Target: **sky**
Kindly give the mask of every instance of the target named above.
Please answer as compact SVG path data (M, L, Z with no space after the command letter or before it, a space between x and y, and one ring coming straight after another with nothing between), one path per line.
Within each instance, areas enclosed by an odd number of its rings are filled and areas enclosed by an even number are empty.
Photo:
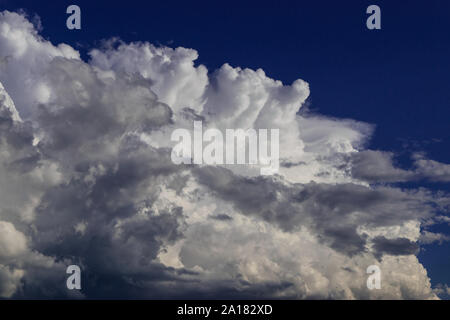
M1 287L4 297L44 296L30 270L42 273L43 282L53 283L42 264L63 268L67 261L84 265L89 283L111 282L111 286L88 285L82 297L117 297L119 291L131 297L152 297L147 290L154 290L166 298L177 295L153 278L172 280L183 295L238 297L351 298L424 298L436 293L444 299L450 282L450 246L448 240L448 208L450 143L448 127L450 95L450 70L449 57L450 4L446 1L358 1L350 4L336 1L132 1L10 1L0 1L0 9L20 13L26 20L4 15L0 21L25 32L15 36L4 29L0 42L1 58L13 57L0 73L0 80L19 114L28 125L19 125L12 131L40 138L41 144L26 143L24 154L39 154L39 160L27 174L38 175L34 170L45 170L23 198L19 197L2 208L3 227L23 240L23 264L13 267L7 258L0 261L10 285ZM219 127L249 124L255 128L285 126L288 133L281 140L281 157L303 165L281 170L282 182L221 168L189 168L184 170L163 165L164 151L152 144L149 152L137 142L119 142L121 135L150 125L150 132L140 129L147 140L157 141L157 146L168 146L167 132L176 127L190 127L183 106ZM391 281L383 292L365 292L360 285L345 283L354 274L365 275L364 264L386 254L381 270L387 270ZM151 224L136 233L143 237L130 240L128 249L114 242L119 235L107 228L95 236L94 225L104 221L125 234L138 229L135 210L168 211L167 215L150 216ZM236 244L208 259L199 253L202 243L226 241L233 234ZM72 3L81 6L82 30L66 29L66 7ZM382 30L366 29L366 7L375 3L381 8ZM270 107L261 110L259 119L227 117L230 112L253 108L263 99ZM265 244L259 268L241 260L243 254L255 250L260 242ZM114 195L111 185L129 193L111 209L108 194ZM334 211L338 220L341 210L345 216L341 228L334 229L324 223ZM122 74L138 73L149 82L150 92L142 92L138 81ZM127 251L136 264L123 271L118 258ZM12 212L21 210L13 201L26 202L30 216L16 218ZM78 209L76 200L90 197L102 205ZM143 166L137 173L114 173L114 160L124 168ZM93 68L117 74L114 84L103 79ZM92 182L92 194L85 195L78 179ZM134 149L140 157L126 158L117 150ZM103 129L84 125L86 120L98 117ZM92 90L87 96L69 88L79 84ZM137 256L152 256L147 273ZM17 188L21 185L19 174L5 172ZM152 101L152 112L143 111L139 99ZM75 107L84 103L94 110L85 115ZM55 222L68 226L52 234L52 215ZM317 266L329 255L329 270L323 271ZM65 132L63 122L75 123L72 134ZM173 62L166 69L156 57L160 56ZM329 202L329 207L319 211L313 203ZM25 20L32 21L41 39L31 31ZM101 103L91 97L102 92L105 96ZM280 248L283 242L305 249ZM157 49L169 47L194 49L174 51ZM159 164L147 168L142 162L150 160ZM68 209L56 200L66 196ZM12 137L9 143L16 146L22 138ZM260 234L249 225L268 229ZM121 118L123 112L142 116ZM264 75L244 71L263 69ZM165 193L150 187L164 185ZM110 112L103 100L115 105ZM183 187L172 192L173 182ZM148 198L142 194L145 187L150 189ZM206 110L220 116L208 118ZM367 229L362 237L357 226ZM54 297L68 294L55 290ZM334 269L354 270L343 274ZM401 269L410 264L415 271ZM56 47L61 42L71 47ZM239 196L240 187L247 197ZM393 273L411 274L410 278ZM230 225L238 231L226 231ZM64 106L59 113L56 105ZM239 105L248 100L249 106Z

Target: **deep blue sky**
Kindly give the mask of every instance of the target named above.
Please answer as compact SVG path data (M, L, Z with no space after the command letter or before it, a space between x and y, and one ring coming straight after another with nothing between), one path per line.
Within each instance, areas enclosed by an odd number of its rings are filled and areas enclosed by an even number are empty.
M414 151L425 151L432 160L450 163L450 136L449 132L450 102L450 0L406 1L325 1L321 0L307 1L247 1L243 0L211 1L105 1L101 0L43 1L0 0L1 9L17 10L22 7L31 16L36 13L42 18L43 36L55 43L65 42L80 50L84 55L101 40L116 36L126 41L147 41L162 45L190 47L200 51L199 63L205 64L210 71L227 62L234 66L264 69L268 76L289 83L298 78L306 80L311 86L311 108L323 114L339 117L347 117L376 124L377 128L369 148L393 151L400 154L399 165L408 166L408 155ZM450 244L428 246L419 256L430 274L433 283L450 283ZM82 31L70 31L65 27L66 9L69 4L78 4L82 11ZM371 4L380 5L382 12L382 30L369 31L366 27L366 7ZM449 190L448 185L429 185L429 187ZM443 231L442 226L434 229Z

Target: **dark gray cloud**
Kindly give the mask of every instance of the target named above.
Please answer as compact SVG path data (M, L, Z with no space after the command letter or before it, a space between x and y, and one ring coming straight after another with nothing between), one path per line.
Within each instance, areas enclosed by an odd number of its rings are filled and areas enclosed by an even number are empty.
M244 214L253 215L275 224L284 230L294 232L304 225L316 231L320 240L327 243L336 250L350 255L360 253L365 250L366 238L365 234L358 234L357 229L361 226L379 227L400 225L409 220L420 219L425 219L431 216L435 209L426 201L432 201L433 195L425 193L411 193L388 187L371 188L355 184L345 184L333 185L316 183L287 185L270 178L260 177L250 178L238 176L226 169L213 167L208 167L194 170L200 182L205 185L218 197L231 202Z
M222 221L226 221L234 219L230 216L226 214L218 214L216 215L211 215L210 218L213 219L214 219Z
M371 150L366 150L351 155L350 159L351 173L353 177L372 183L389 183L427 180L433 182L450 182L450 165L427 159L421 154L413 154L413 167L409 169L401 169L395 166L394 154L390 152L377 151Z
M375 251L375 255L380 259L383 254L396 255L394 256L402 255L406 255L417 254L419 250L419 247L417 243L405 238L388 239L382 236L378 236L372 240Z
M359 152L352 155L351 162L351 169L352 175L356 178L375 183L378 182L386 183L393 182L402 182L412 180L415 176L414 172L397 168L394 165L393 159L394 155L392 153L379 151L367 150L365 151Z

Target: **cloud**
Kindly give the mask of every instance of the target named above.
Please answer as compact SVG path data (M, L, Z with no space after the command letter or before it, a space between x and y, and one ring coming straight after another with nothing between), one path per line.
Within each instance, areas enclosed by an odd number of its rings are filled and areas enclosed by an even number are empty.
M406 255L417 254L419 249L418 244L413 242L406 238L387 239L387 238L380 236L373 239L373 247L376 252L375 255L381 258L383 254L387 254L396 256L399 255Z
M440 233L436 233L430 232L425 230L421 235L420 239L419 239L421 243L427 244L431 244L435 242L437 242L440 244L441 244L446 241L450 241L450 237L444 234Z
M414 176L414 173L407 170L400 169L395 167L393 161L394 154L389 152L366 150L364 151L353 154L351 158L352 168L351 166L352 174L355 178L374 183L379 182L389 183L387 182L402 182L412 180Z
M54 46L48 41L39 36L33 24L22 15L4 11L0 13L0 41L2 45L0 52L0 56L3 62L0 66L0 81L7 89L9 94L14 97L14 102L19 110L22 117L28 117L37 104L48 102L51 97L50 89L41 77L47 68L50 61L56 57L63 57L69 59L75 59L79 60L79 53L68 45L64 44Z
M210 74L205 66L195 64L198 54L194 49L157 47L147 43L126 43L113 40L90 52L90 62L82 61L77 51L65 44L55 45L41 38L31 23L22 15L5 11L0 16L0 175L2 182L0 195L0 296L11 298L310 298L317 299L436 298L426 271L416 257L420 244L447 237L433 235L424 229L432 224L446 221L449 206L447 194L420 188L401 189L389 183L412 180L419 176L445 182L446 166L417 157L415 170L398 169L395 165L395 154L364 149L375 126L357 121L298 112L310 94L307 82L298 80L289 85L270 78L262 71L224 65ZM258 168L243 166L212 166L176 165L171 162L171 132L179 127L192 130L193 120L202 120L205 128L280 128L280 155L282 166L278 175L264 177L257 174ZM83 274L82 293L69 291L65 287L65 268L71 264L80 265ZM382 291L371 291L366 288L367 266L378 263L383 273Z
M426 159L423 155L419 154L414 155L415 160L415 164L417 173L420 177L423 177L428 180L435 182L450 182L450 164L444 164L434 160Z
M450 296L450 287L447 285L446 285L439 283L433 289L434 293L440 296L446 296L446 297Z
M450 182L450 165L428 159L422 154L418 153L412 154L413 163L413 167L409 169L402 169L395 167L394 154L391 152L387 152L371 150L366 150L352 154L349 158L351 165L350 169L353 177L372 183L387 183L400 182L419 181L424 180L432 182Z

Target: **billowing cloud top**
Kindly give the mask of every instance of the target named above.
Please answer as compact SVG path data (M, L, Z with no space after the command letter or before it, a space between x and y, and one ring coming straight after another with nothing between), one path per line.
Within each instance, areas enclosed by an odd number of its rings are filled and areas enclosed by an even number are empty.
M347 119L337 119L299 111L309 95L309 86L303 79L287 85L267 77L263 70L240 69L226 64L210 74L204 66L195 64L198 54L194 49L157 47L147 43L125 43L113 40L90 52L90 62L83 61L77 51L65 44L55 45L43 39L24 15L3 11L0 17L0 297L13 298L277 298L367 299L372 298L436 298L426 271L416 257L422 243L448 240L447 236L425 230L428 225L448 221L449 196L424 189L402 189L392 183L416 180L450 182L450 166L414 154L414 167L408 170L394 167L394 154L364 149L373 129L372 125ZM280 169L276 176L259 176L253 167L176 165L170 160L171 132L177 128L192 129L193 121L201 119L208 128L280 128ZM83 272L83 291L69 291L65 286L65 267L78 264ZM368 290L366 268L374 264L379 265L383 275L381 290Z

